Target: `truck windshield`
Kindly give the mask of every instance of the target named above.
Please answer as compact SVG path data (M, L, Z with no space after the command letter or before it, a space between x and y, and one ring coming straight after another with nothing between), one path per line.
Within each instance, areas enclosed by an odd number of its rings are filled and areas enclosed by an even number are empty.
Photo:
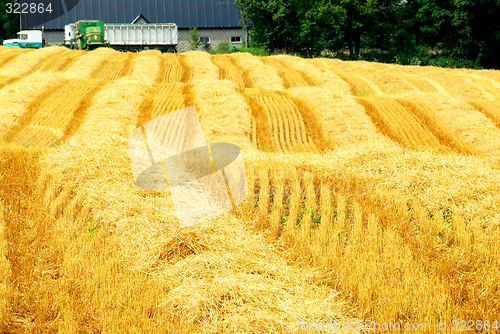
M27 40L27 34L21 34L20 37L21 40Z

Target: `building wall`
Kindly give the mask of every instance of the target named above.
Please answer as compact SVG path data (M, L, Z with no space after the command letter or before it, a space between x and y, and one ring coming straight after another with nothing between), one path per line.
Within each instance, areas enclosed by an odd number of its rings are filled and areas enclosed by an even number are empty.
M231 43L237 47L241 47L244 43L245 34L243 29L198 29L199 37L210 37L210 43L208 48L206 49L202 46L196 50L215 50L219 43L224 40L231 42L231 37L241 36L241 43ZM52 45L59 45L64 43L64 30L47 30L43 33L47 44ZM178 29L178 41L177 52L184 52L192 50L188 40L190 32L189 29Z
M198 29L199 37L210 37L210 44L207 50L215 50L217 46L221 41L226 40L231 42L231 37L241 36L241 43L231 43L237 47L241 47L244 43L245 32L241 29ZM177 48L178 52L183 52L192 50L189 44L188 40L190 32L189 29L178 29L178 44ZM196 50L204 50L206 49L202 46Z
M64 43L65 36L64 34L64 30L45 30L43 36L43 37L48 45L60 45Z

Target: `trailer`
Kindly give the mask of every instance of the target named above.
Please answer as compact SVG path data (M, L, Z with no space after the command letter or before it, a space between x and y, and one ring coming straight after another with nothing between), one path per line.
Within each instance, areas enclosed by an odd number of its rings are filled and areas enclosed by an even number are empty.
M158 24L105 24L99 21L80 21L65 26L65 45L71 48L85 49L87 50L99 47L110 47L116 50L124 52L126 51L137 52L149 49L155 49L164 52L176 52L176 48L178 40L177 25L172 23Z

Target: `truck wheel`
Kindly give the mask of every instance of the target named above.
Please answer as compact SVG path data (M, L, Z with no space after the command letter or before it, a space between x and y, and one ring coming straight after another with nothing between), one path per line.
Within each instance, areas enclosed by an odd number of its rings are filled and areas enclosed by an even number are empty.
M123 49L117 49L117 51L121 52L125 52L124 51Z
M174 49L169 49L168 48L167 53L176 53Z
M132 52L137 53L139 52L139 50L135 48L131 50Z

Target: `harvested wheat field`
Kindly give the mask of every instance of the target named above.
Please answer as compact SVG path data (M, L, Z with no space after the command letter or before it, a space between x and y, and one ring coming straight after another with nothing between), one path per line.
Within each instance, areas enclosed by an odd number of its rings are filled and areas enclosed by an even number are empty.
M104 49L87 52L52 47L36 50L0 49L0 333L296 333L307 329L330 332L340 325L341 333L388 332L389 322L394 332L435 333L437 323L447 321L446 333L454 332L452 321L478 332L498 332L500 325L500 79L498 71L441 69L429 67L399 66L321 59L304 59L288 56L258 57L246 53L214 56L199 51L175 55L149 51L133 54ZM239 146L244 160L248 196L238 207L202 223L181 229L170 191L141 190L135 183L129 153L129 136L144 123L194 105L207 143L230 143ZM178 116L172 123L157 126L177 133L171 144L179 146L177 139L191 136ZM196 203L204 199L189 198Z

